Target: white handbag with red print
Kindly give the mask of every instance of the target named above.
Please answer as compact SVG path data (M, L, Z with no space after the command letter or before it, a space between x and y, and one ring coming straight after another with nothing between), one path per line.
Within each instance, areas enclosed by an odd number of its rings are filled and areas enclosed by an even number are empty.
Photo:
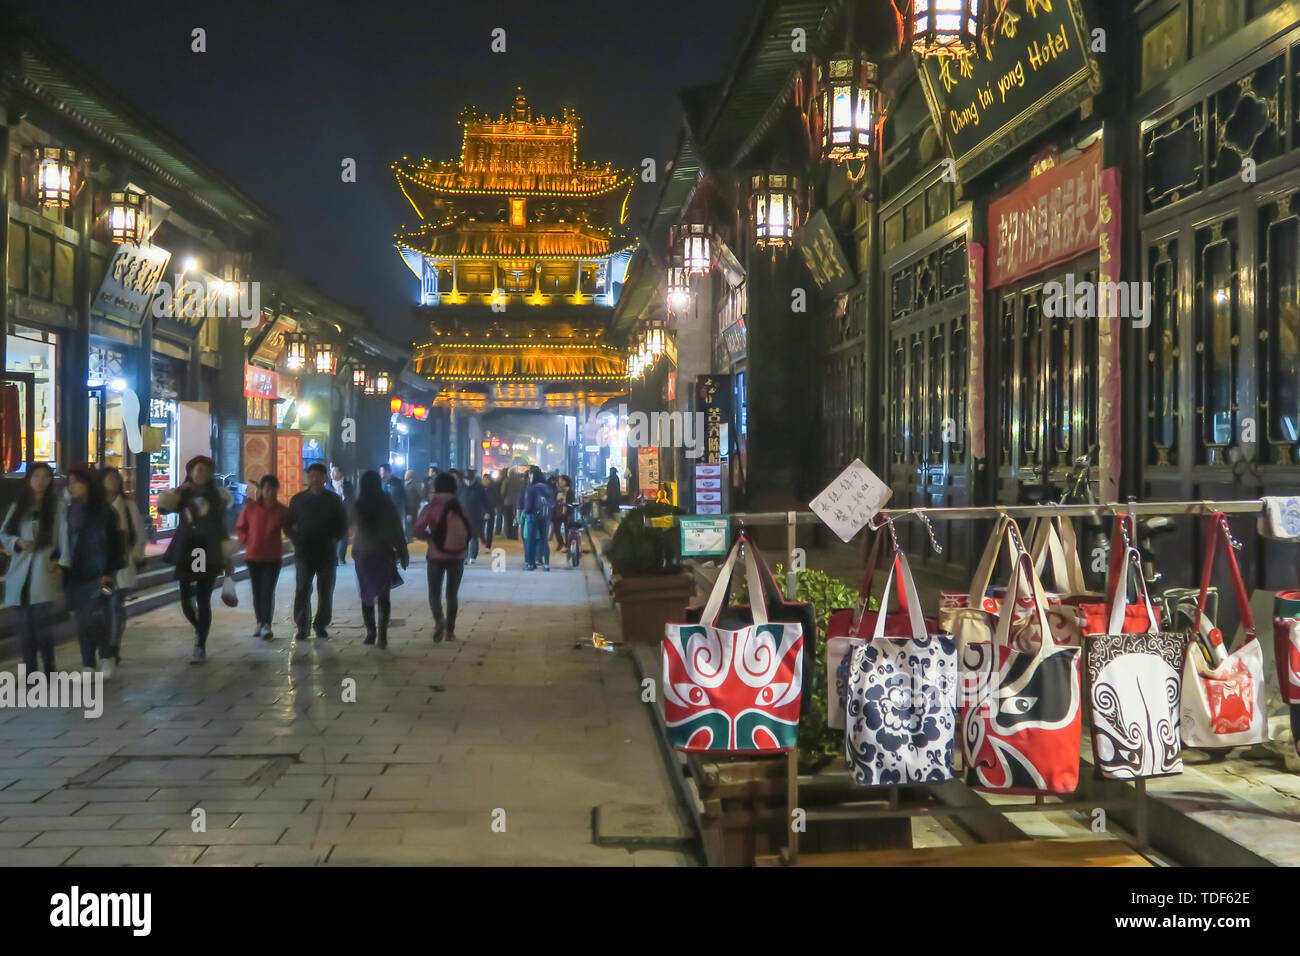
M1196 622L1197 631L1208 635L1214 627L1204 612L1217 544L1222 537L1242 618L1245 640L1216 666L1209 663L1200 643L1193 641L1188 648L1183 677L1181 728L1184 744L1189 747L1206 749L1225 748L1261 743L1270 739L1265 699L1264 660L1243 578L1237 562L1226 516L1217 511L1207 521L1207 539Z

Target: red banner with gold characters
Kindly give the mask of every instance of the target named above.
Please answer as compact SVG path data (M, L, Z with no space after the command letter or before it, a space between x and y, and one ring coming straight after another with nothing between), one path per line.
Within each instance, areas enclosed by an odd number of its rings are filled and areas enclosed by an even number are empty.
M987 288L994 288L1099 247L1102 148L1099 141L1086 149L1081 154L1034 177L1013 191L989 204L988 224Z

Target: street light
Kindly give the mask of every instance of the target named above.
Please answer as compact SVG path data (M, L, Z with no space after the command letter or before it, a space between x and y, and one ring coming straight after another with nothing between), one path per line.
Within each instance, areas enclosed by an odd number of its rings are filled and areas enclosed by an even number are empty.
M861 52L845 52L830 58L823 66L822 77L823 158L832 162L867 160L874 153L875 125L882 119L877 65L864 57Z
M792 242L797 216L796 204L797 178L789 174L768 172L755 174L751 178L750 207L756 245L761 248L786 246Z

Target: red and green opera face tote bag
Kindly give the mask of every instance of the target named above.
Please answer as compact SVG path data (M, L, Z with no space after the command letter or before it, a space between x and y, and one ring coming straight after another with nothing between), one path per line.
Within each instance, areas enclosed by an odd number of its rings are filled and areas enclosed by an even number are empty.
M694 752L768 752L788 750L796 747L803 686L803 625L769 621L761 576L751 544L742 536L736 540L717 578L698 624L667 624L663 646L663 695L665 723L670 744L676 749ZM753 623L731 628L717 626L740 546L744 545L746 573L751 601L750 610Z
M1081 697L1080 664L1081 647L1059 643L1046 614L1047 600L1027 552L1016 554L1007 599L1001 606L992 642L974 641L960 647L961 697L960 719L964 762L969 787L987 791L1026 794L1069 794L1077 788L1081 741ZM1022 584L1026 584L1033 599L1032 614L1013 623L1013 610Z

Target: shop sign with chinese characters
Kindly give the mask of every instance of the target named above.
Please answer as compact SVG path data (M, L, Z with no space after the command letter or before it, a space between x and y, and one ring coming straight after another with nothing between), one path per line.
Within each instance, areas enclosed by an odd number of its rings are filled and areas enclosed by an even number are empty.
M244 393L246 397L266 399L273 401L279 397L279 377L276 372L251 365L246 365L244 376Z
M818 210L801 230L796 243L819 290L828 297L844 291L853 285L854 279L847 260L823 210Z
M696 410L704 414L705 430L705 447L702 464L719 464L728 454L727 441L732 409L732 376L728 374L701 376L697 378L696 391Z
M167 250L151 244L140 246L122 242L116 249L92 306L93 311L137 325L142 322L147 307L170 261L171 253Z
M932 57L921 60L921 78L931 110L965 179L970 178L1010 152L1048 125L1061 119L1101 89L1101 70L1090 48L1090 37L1080 0L1006 0L989 50L960 57Z

